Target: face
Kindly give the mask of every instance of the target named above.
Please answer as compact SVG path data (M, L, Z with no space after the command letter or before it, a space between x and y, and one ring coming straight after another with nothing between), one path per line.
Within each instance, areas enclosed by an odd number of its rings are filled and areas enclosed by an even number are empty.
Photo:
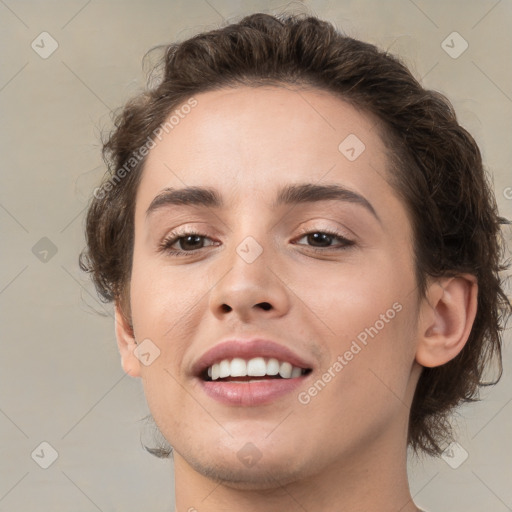
M150 150L136 198L134 255L130 291L135 340L147 348L140 372L150 410L161 432L184 461L201 474L219 477L235 486L264 487L268 474L279 474L281 483L310 475L362 454L377 450L379 443L405 442L408 408L417 381L414 331L418 305L413 263L411 226L403 204L386 180L388 160L375 120L325 92L313 90L296 91L278 87L256 88L245 87L197 94L197 104ZM198 195L180 203L171 192L189 187L205 187L216 194L219 205ZM229 371L229 376L208 380L208 365L215 376ZM243 375L245 366L255 375L236 377L238 369ZM289 374L290 365L299 369Z

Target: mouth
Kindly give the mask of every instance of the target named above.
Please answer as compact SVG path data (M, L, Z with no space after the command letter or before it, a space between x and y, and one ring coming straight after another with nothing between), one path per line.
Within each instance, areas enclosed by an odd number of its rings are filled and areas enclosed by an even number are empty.
M305 382L315 370L313 364L302 358L285 346L269 340L255 339L257 340L229 340L214 347L205 353L193 366L193 373L206 395L225 405L236 406L253 406L269 404L283 398Z

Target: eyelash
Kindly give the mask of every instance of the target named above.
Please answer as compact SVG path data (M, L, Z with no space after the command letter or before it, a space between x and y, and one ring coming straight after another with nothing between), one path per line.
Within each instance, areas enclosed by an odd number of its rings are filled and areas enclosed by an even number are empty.
M158 252L164 252L172 256L179 257L183 256L186 257L195 255L201 248L189 251L185 251L177 249L171 249L172 244L173 245L181 239L190 236L196 236L204 238L208 238L207 236L196 231L192 230L180 231L178 230L170 233L158 246ZM340 247L314 247L310 246L309 248L315 252L319 252L347 250L352 246L355 245L355 242L346 238L340 233L336 231L327 229L321 230L302 230L299 239L311 234L324 234L339 239L342 244Z

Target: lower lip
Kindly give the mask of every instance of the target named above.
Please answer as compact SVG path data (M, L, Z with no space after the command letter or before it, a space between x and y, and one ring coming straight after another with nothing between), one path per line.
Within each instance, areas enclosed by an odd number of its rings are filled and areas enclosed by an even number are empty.
M201 385L206 394L217 401L227 405L238 406L255 406L268 404L293 391L303 384L308 375L295 378L240 382L220 382L200 380Z

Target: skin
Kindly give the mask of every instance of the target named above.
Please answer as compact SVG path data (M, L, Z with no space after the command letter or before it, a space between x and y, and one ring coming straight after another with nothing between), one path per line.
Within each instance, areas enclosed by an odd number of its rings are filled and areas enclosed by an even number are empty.
M177 512L243 510L252 512L292 510L361 512L369 510L410 512L418 510L410 497L406 469L407 425L413 394L423 366L438 366L457 356L467 340L476 312L477 285L470 275L431 281L425 298L418 297L414 274L411 225L404 205L386 180L388 159L375 119L325 92L274 87L258 88L241 87L197 94L197 106L149 152L136 200L134 255L130 290L133 329L116 305L116 332L124 370L133 377L141 377L151 413L164 436L174 448L176 508ZM265 406L231 407L206 396L190 368L205 351L228 337L259 336L274 339L314 363L314 375L298 391L305 391L346 352L357 335L374 324L397 302L402 309L306 404L300 402L295 391ZM361 205L341 200L270 208L279 188L288 183L339 184L365 197L375 209L380 221ZM149 204L164 188L194 185L216 187L226 203L224 208L169 206L145 216ZM176 256L158 250L159 244L176 228L197 231L205 236L192 257ZM148 366L140 363L133 351L147 337L160 349L160 355ZM237 254L236 247L250 235L264 250L250 265ZM351 133L365 143L365 150L352 162L337 147ZM334 229L355 243L344 249L337 238L317 244L303 232L321 232ZM252 443L262 457L253 467L246 467L236 455L246 443ZM271 305L267 310L257 305L263 301ZM178 242L174 249L191 248Z

